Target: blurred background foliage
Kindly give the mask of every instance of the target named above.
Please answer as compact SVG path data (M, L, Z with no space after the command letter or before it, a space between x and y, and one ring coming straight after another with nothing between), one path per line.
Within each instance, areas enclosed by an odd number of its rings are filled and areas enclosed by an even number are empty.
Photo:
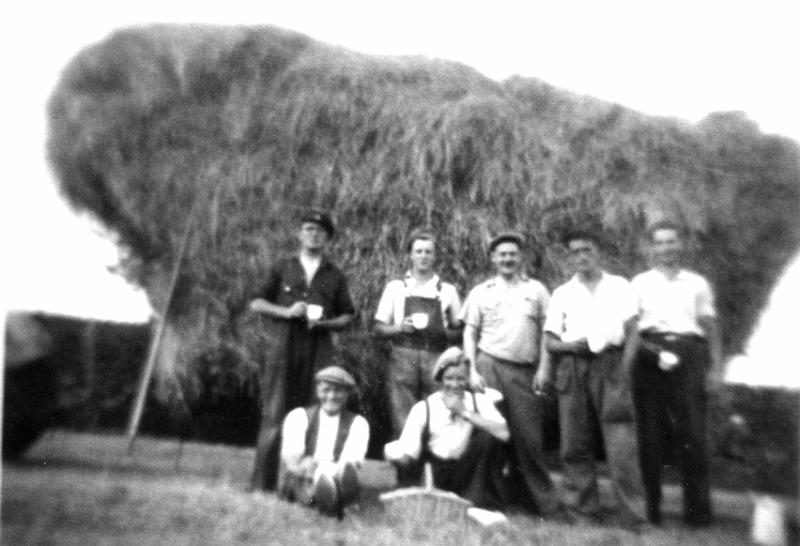
M412 227L427 226L439 233L438 254L442 277L455 283L462 295L490 274L486 242L497 230L516 229L528 239L527 268L552 289L569 275L557 239L562 230L575 225L601 231L608 241L608 269L629 276L647 267L642 237L645 226L664 217L684 223L690 231L689 265L710 278L716 288L727 354L741 350L773 283L800 243L800 147L788 138L764 134L740 112L717 112L694 124L675 119L649 117L619 105L569 93L538 80L515 77L498 83L461 64L415 57L381 57L358 54L276 28L153 26L121 30L78 54L64 72L49 104L49 156L64 196L76 209L90 212L116 233L124 253L118 271L146 290L155 309L161 310L182 234L190 222L188 249L169 316L157 391L164 400L177 386L191 400L207 375L224 374L226 389L246 391L271 342L263 319L246 314L246 306L275 257L294 250L298 214L309 205L330 209L338 226L329 254L348 276L361 321L339 339L339 360L360 377L363 409L374 424L386 423L381 393L387 348L369 334L369 324L383 286L405 270L404 240ZM385 429L377 428L374 442L385 440Z

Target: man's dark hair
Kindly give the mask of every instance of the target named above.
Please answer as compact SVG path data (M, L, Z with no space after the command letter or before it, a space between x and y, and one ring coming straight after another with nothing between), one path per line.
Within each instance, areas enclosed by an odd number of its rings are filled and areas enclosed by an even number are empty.
M648 227L647 232L648 240L652 242L653 238L655 232L661 230L670 230L675 232L681 240L685 238L685 229L679 224L670 220L661 220L654 223Z
M599 233L581 229L569 230L562 238L561 241L564 246L568 247L571 242L577 240L592 242L598 249L603 249L604 241L602 237Z
M433 242L435 247L437 241L435 236L432 231L425 229L415 229L409 234L406 248L406 252L411 252L414 242L418 240L429 241Z

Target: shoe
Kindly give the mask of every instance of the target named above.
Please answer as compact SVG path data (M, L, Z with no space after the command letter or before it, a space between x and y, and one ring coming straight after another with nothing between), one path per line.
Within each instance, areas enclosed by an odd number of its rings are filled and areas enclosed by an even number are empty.
M323 473L319 473L313 486L311 498L311 504L317 507L321 513L329 515L335 514L338 508L338 494L336 485L332 477Z
M358 495L360 487L358 473L354 464L349 462L344 464L339 473L338 479L339 493L342 504L347 504L356 499Z

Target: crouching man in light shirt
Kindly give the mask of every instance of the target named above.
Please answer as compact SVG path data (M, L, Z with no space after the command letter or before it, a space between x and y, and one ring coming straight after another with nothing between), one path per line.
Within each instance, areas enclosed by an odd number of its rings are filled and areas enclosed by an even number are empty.
M488 388L486 393L469 392L469 368L461 350L452 346L438 358L433 371L434 378L440 389L417 403L412 408L399 439L385 445L385 458L399 467L408 467L430 462L432 467L434 486L440 489L451 491L470 501L477 506L494 509L503 509L505 501L502 472L504 461L502 443L509 440L509 432L507 424L495 405L501 394Z
M369 437L369 426L364 418L345 409L346 402L356 384L351 374L337 366L330 366L319 371L315 376L318 404L307 408L297 408L291 411L284 420L282 432L281 463L278 485L279 496L288 500L306 503L317 507L322 513L341 516L344 506L357 500L359 491L358 470L363 463L367 449Z

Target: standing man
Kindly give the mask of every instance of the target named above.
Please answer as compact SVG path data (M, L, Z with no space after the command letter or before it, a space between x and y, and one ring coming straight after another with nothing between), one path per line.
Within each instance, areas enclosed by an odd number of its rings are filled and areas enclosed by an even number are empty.
M288 409L312 404L312 383L315 372L329 364L333 353L332 332L344 329L352 322L355 313L344 274L325 257L325 250L334 233L334 223L326 213L314 210L301 216L299 235L300 254L280 260L270 269L266 283L256 298L250 302L249 310L272 318L270 325L272 355L262 364L260 391L262 418L257 442L256 457L250 488L271 490L275 488L279 463L280 432L281 424Z
M443 282L434 271L436 238L431 232L416 229L409 236L407 248L411 266L402 280L393 280L385 287L376 312L374 329L377 334L391 340L392 347L388 373L389 400L395 437L399 436L413 405L438 389L432 374L437 358L452 341L461 337L459 316L461 304L456 288L451 284Z
M546 349L554 356L555 371L549 362L539 367L533 387L546 391L552 388L554 376L559 403L560 445L564 474L565 503L568 510L579 518L598 520L600 515L600 503L595 462L595 430L601 429L614 491L621 509L621 522L627 526L635 526L645 522L644 496L638 464L638 454L629 369L622 367L621 357L625 341L635 323L637 312L635 297L628 281L622 277L606 273L601 266L600 241L597 235L588 232L574 231L562 239L575 272L572 278L553 292L544 326Z
M502 408L507 420L510 433L511 483L520 486L521 500L533 511L545 515L553 515L560 510L560 501L547 470L543 467L543 400L533 392L532 384L539 360L547 358L546 352L540 350L542 325L549 300L547 289L539 282L528 278L523 271L521 251L523 247L523 237L515 233L504 233L495 237L489 244L491 260L497 273L494 277L476 286L469 294L464 311L464 353L470 364L470 375L473 388L480 390L487 385L503 394Z
M624 367L633 364L633 393L637 419L641 467L647 499L647 513L649 522L660 524L661 475L665 449L663 442L666 426L673 426L680 467L683 475L684 501L684 521L693 526L707 526L712 521L709 476L709 459L706 441L706 372L712 372L711 378L721 372L722 354L713 296L709 283L700 275L682 268L683 233L679 226L670 222L658 222L648 230L654 264L654 268L635 277L632 285L638 300L638 335L631 336L625 350Z

